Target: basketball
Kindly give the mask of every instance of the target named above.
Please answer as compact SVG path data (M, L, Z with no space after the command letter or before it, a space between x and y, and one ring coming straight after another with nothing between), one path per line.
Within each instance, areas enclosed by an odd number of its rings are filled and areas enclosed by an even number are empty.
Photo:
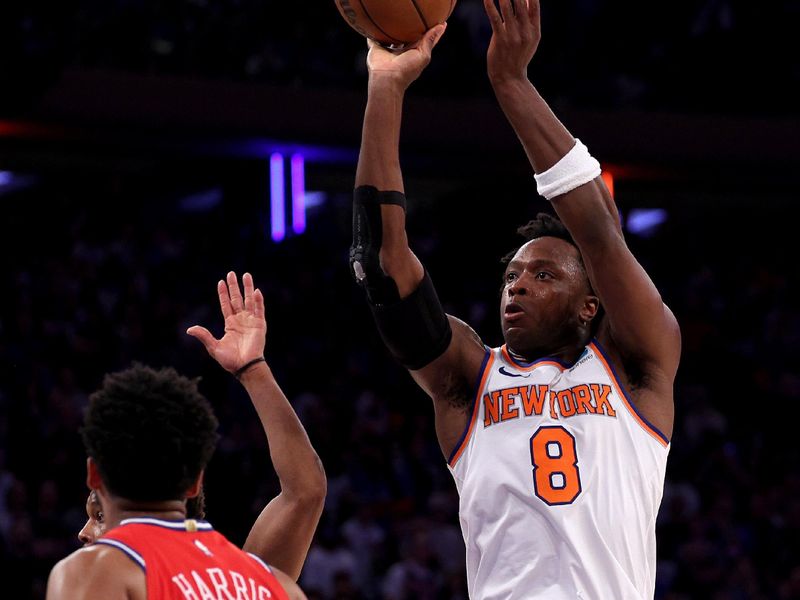
M456 0L335 0L337 8L348 24L361 34L385 46L393 48L402 48L419 40L425 32L434 26L445 21L452 13Z

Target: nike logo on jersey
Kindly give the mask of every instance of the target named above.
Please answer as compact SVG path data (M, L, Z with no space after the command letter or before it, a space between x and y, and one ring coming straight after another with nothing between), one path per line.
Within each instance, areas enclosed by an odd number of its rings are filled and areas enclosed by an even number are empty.
M499 369L499 373L506 376L511 377L523 377L525 378L530 377L530 373L522 374L517 374L509 372L503 367L501 366Z

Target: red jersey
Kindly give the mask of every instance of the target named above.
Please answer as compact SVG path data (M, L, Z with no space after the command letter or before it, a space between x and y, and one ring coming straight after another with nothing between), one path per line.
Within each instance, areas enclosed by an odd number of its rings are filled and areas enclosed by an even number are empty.
M96 543L115 547L122 551L141 567L146 574L147 600L288 600L288 596L268 566L257 557L236 547L204 521L168 521L152 518L133 518L123 520L120 525L98 539Z

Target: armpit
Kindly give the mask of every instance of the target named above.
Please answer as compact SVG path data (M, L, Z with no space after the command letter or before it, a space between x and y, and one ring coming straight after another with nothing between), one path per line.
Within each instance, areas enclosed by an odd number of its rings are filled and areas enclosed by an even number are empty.
M461 373L453 372L449 372L444 377L442 381L439 397L451 407L459 409L469 409L471 405L473 392L471 384L465 378Z

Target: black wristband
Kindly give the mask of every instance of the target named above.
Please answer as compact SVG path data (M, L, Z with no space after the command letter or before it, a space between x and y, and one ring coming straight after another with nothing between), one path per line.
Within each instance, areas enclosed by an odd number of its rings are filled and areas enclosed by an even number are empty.
M262 356L257 358L253 359L245 364L237 370L234 374L238 380L244 373L246 371L251 367L260 362L266 362L265 357Z

